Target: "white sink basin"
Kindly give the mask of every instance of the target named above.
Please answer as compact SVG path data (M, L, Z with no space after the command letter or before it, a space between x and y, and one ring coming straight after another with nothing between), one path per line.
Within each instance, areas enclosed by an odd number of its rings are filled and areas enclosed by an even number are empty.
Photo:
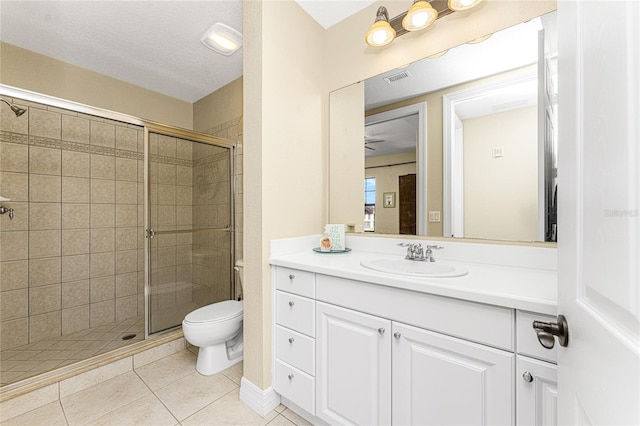
M416 261L401 259L375 259L371 260L363 260L359 263L364 267L377 271L393 274L408 276L431 277L457 277L465 275L469 272L466 268L436 261L437 262Z

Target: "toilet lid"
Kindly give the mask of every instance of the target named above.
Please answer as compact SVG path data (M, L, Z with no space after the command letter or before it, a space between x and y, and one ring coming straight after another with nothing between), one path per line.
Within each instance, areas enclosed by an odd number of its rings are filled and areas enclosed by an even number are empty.
M242 315L243 311L243 301L227 300L202 307L195 310L190 313L185 317L185 321L193 323L215 322L228 320Z

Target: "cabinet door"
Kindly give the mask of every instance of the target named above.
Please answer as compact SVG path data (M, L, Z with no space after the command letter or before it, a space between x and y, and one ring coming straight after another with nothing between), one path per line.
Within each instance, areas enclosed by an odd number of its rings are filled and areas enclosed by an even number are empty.
M317 315L316 346L316 415L330 424L388 425L391 421L391 340L390 335L391 321L326 304L317 301L316 308Z
M393 395L392 408L394 425L453 425L512 424L514 399L513 384L514 354L500 350L402 324L394 323L392 344L393 358Z
M558 400L557 387L557 368L554 364L518 355L517 360L516 376L517 400L517 425L557 425L557 404Z

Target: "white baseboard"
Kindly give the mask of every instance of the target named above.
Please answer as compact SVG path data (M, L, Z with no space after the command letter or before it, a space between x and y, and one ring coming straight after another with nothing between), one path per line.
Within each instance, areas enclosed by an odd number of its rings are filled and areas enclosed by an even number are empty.
M265 390L263 390L242 376L240 390L240 400L247 404L252 409L261 416L264 417L277 407L280 405L280 395L271 387Z

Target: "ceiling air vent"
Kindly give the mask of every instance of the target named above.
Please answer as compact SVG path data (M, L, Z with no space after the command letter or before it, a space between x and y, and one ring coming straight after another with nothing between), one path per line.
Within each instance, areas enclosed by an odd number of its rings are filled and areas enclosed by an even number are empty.
M407 71L401 71L399 73L385 77L384 78L385 81L390 84L398 81L403 79L411 77L411 74Z

